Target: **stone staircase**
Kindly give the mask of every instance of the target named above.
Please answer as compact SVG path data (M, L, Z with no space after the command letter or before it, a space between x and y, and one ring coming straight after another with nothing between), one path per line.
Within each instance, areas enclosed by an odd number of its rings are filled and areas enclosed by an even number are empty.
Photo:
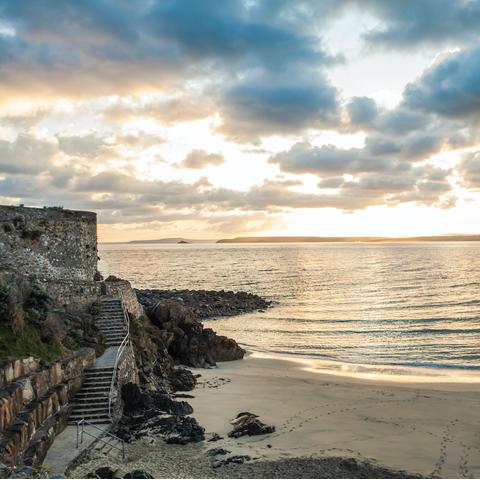
M123 309L121 299L106 299L101 302L101 309L96 319L96 323L101 333L105 336L107 347L114 346L119 346L123 340L126 334L126 323L125 314Z
M99 424L111 422L108 409L111 384L118 349L124 339L127 332L125 313L120 299L104 299L101 303L101 308L96 320L97 326L106 339L107 348L104 354L96 360L94 367L85 371L85 378L79 393L75 396L73 410L69 418L70 423L75 423L80 420L84 419L91 423Z

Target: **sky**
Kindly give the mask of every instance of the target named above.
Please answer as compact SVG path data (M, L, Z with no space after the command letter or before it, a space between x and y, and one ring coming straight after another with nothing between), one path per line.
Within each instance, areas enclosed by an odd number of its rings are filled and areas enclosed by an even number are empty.
M251 235L398 236L480 232L480 0L228 0L62 0L0 0L0 204L60 207L98 212L100 241L122 241L180 236L201 239Z

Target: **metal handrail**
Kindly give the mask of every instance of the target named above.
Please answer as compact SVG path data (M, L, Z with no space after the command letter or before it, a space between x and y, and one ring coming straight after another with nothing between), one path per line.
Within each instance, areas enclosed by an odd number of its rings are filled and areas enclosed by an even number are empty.
M110 387L109 396L108 411L108 415L112 420L112 403L115 396L116 391L115 386L115 382L120 361L124 351L129 342L130 324L129 319L128 312L125 305L122 292L120 291L119 293L121 305L123 310L124 316L124 322L126 326L127 332L121 343L118 348L115 360Z
M78 449L80 444L83 444L83 438L84 434L85 434L111 447L121 452L123 460L125 457L125 442L120 438L114 435L106 430L100 428L94 424L84 419L82 419L77 422L76 441L76 448ZM98 430L103 434L121 442L121 448L105 440L100 436L94 435L89 432L85 431L84 426L86 424ZM79 431L81 425L81 432Z

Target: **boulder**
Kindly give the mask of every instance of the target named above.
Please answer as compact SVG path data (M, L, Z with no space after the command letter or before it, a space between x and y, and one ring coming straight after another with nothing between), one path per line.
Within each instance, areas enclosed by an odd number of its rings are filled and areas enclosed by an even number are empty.
M236 438L247 435L249 436L262 435L272 433L275 431L275 427L266 425L258 419L258 416L249 412L242 412L237 415L237 417L230 422L234 427L232 431L228 435L229 437Z

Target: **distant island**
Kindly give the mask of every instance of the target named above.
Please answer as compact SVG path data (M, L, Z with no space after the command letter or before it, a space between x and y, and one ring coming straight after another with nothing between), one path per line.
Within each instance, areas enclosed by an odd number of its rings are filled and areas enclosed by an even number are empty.
M215 243L215 240L208 240L188 239L180 237L175 237L173 238L167 238L148 240L134 240L127 242L130 244L180 244L201 243Z
M277 236L255 237L237 237L229 239L220 239L215 243L311 243L332 242L345 243L349 242L370 243L393 242L424 242L447 241L480 241L480 235L460 235L455 234L451 235L424 236L410 237L324 237L302 236Z

